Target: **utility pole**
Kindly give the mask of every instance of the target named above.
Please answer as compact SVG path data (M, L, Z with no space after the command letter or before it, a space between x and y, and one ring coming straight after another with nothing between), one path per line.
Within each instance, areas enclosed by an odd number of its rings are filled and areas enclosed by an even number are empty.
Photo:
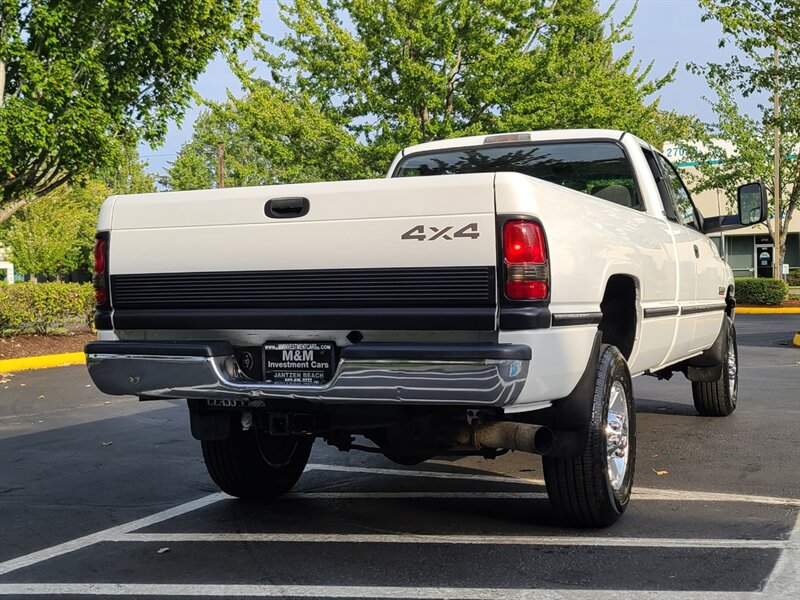
M218 157L217 164L218 184L218 188L224 188L224 162L223 158L224 148L224 142L218 142Z
M724 234L724 229L720 233L721 242L720 240L721 249L720 253L724 261L727 263L728 259L727 254L726 240ZM721 209L720 192L717 188L716 193L718 209L718 215L724 215Z
M782 279L780 250L781 230L780 195L780 132L778 120L780 116L780 81L779 70L780 60L779 55L778 40L776 39L774 54L775 75L773 116L774 120L774 236L773 263L773 277L776 279Z

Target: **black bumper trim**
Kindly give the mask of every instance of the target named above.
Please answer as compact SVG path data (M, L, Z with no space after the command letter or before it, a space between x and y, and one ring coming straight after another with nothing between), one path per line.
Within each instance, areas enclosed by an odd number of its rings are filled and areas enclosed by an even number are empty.
M95 330L113 330L112 318L111 317L112 313L110 309L105 308L105 309L98 308L95 312L94 319Z
M602 312L593 312L591 313L569 313L555 314L552 316L553 326L595 325L599 324L602 318Z
M686 315L702 313L707 312L711 312L722 311L726 310L727 306L726 304L715 304L711 305L689 306L681 307L681 315Z
M162 342L140 341L99 341L88 343L85 347L85 354L92 354L146 356L164 356L213 357L233 355L234 350L230 343L223 341L199 342L174 342L168 341Z
M532 354L530 346L519 344L423 344L362 343L343 347L340 354L343 359L360 360L444 360L448 361L467 360L531 360Z
M537 306L511 307L502 305L499 310L499 329L502 331L514 331L536 329L544 329L551 327L551 314L548 306Z
M114 330L206 330L210 329L327 330L444 330L493 331L495 327L495 307L480 307L476 308L329 308L323 311L317 308L234 309L205 309L113 310Z
M670 316L674 316L678 315L680 310L678 306L671 307L665 307L645 308L643 312L643 318L652 318Z

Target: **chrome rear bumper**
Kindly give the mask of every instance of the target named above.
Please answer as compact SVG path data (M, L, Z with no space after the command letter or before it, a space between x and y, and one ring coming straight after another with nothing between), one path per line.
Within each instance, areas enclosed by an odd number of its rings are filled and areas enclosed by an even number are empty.
M269 400L294 399L323 403L383 403L503 406L513 403L521 392L527 376L531 353L530 346L505 344L358 344L342 348L340 360L332 380L323 386L278 385L255 381L243 376L236 363L232 346L225 342L91 342L86 348L88 370L96 386L105 393L115 395L136 395L147 399L188 398L249 401L247 406L260 406L252 400L263 400L266 407Z

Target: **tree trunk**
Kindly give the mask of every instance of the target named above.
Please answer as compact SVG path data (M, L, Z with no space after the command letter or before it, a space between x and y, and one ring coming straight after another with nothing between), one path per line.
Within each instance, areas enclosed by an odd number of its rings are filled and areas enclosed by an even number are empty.
M6 75L5 70L6 65L4 61L0 60L0 107L4 106L3 105L5 84Z
M32 198L30 197L23 197L0 206L0 224L5 222L19 210L31 202Z
M420 130L422 137L423 141L427 141L427 130L430 119L429 111L427 105L422 105L420 112Z
M781 227L778 244L776 244L775 252L778 268L781 269L785 259L786 245L787 238L789 231L789 225L792 218L795 206L791 202L785 210L785 215L781 222Z
M775 244L775 257L780 269L784 261L787 237L791 220L800 202L800 162L799 160L791 176L791 181L784 181L784 188L791 187L791 191L785 206L782 207L783 218L781 220L780 238L776 244L775 239L774 232L770 231L772 237Z
M454 95L456 83L456 79L460 71L462 64L462 48L459 47L456 54L454 65L448 73L448 77L446 87L445 116L445 121L449 120L454 110Z

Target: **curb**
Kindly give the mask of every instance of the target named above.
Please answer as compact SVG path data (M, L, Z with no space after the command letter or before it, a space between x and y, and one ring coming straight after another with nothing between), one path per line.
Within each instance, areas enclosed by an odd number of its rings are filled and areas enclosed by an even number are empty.
M736 314L800 314L800 307L788 307L784 308L778 307L739 307L737 306L735 310Z
M85 354L81 352L50 355L46 355L20 358L0 360L0 373L6 373L19 371L85 364Z

